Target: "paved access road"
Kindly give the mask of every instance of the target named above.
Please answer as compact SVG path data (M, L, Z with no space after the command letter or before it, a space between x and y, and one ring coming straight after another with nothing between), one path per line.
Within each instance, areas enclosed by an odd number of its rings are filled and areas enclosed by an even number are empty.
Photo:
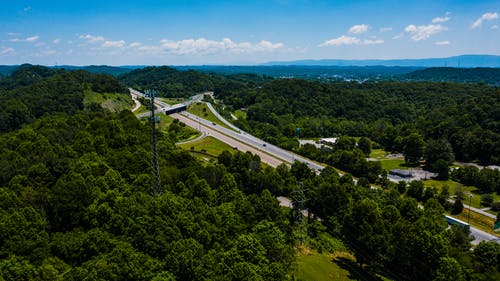
M273 167L276 167L284 162L291 163L298 161L305 163L311 168L318 172L322 170L324 166L268 143L241 130L232 130L221 126L202 118L184 111L180 113L171 114L172 117L178 119L187 125L204 133L210 135L235 148L242 151L249 151L254 154L259 155L261 161ZM478 244L480 241L487 240L495 241L500 243L500 241L497 237L480 230L471 227L471 233L476 237L472 244ZM194 102L199 102L203 97L203 93L193 97L185 104L190 104ZM144 96L143 94L130 88L131 93ZM288 204L283 198L279 201L283 205ZM225 119L218 114L215 115L221 120ZM162 106L162 102L156 105ZM209 106L210 110L215 110ZM165 104L169 107L171 105Z

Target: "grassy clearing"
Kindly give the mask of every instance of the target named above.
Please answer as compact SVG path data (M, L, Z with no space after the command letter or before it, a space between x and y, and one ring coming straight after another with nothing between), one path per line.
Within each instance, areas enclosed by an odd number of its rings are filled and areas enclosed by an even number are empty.
M341 281L344 280L348 281L353 279L349 278L350 274L348 270L341 267L337 264L333 262L331 257L327 255L314 252L309 253L301 255L297 257L297 268L296 277L300 280L308 281L309 280L337 280Z
M389 154L389 153L382 149L372 149L371 153L370 154L370 158L383 159L385 159L385 156Z
M404 170L409 168L404 165L405 163L405 161L401 159L382 159L380 160L382 168L388 172L391 170L396 169L402 169Z
M119 112L126 109L131 109L134 105L134 103L130 96L130 95L118 93L97 93L87 89L84 93L84 98L83 103L85 108L87 108L92 104L100 104L104 108L109 110L112 112Z
M225 150L232 152L233 148L225 143L222 142L210 136L208 136L195 142L177 145L186 150L199 152L203 152L212 156L217 156Z
M295 277L299 280L307 281L326 280L338 280L342 281L357 280L372 280L376 281L391 280L380 276L373 276L368 274L355 263L355 258L350 254L346 252L342 252L334 255L321 254L314 251L310 251L303 254L299 254L297 258L297 267L295 271Z
M245 111L239 110L237 110L232 114L239 119L246 119L247 115Z
M379 160L382 166L382 169L386 170L388 173L390 170L397 169L407 169L409 168L404 165L405 163L406 162L402 159L398 158L391 158L387 157L390 153L382 149L373 149L370 154L370 158L377 159Z
M168 128L172 123L174 119L174 118L171 117L167 115L161 114L160 116L159 114L160 120L159 126L160 130L164 131L168 131Z
M158 98L160 100L171 105L173 105L181 103L188 101L188 99L182 98L160 98L162 97Z
M450 194L454 194L457 189L459 189L463 188L463 185L457 182L451 180L443 181L434 180L430 179L431 180L427 180L423 181L425 187L433 187L437 188L439 192L441 191L444 186L447 186Z
M219 120L210 110L206 105L205 103L195 103L190 105L187 111L192 114L199 116L203 118L226 128L231 129L226 125Z
M462 190L466 195L467 200L464 200L464 203L469 200L468 196L470 193L473 197L472 198L472 206L478 208L483 208L486 206L481 205L481 195L476 187L472 186L464 186ZM490 193L493 197L494 202L500 201L500 196L496 193Z

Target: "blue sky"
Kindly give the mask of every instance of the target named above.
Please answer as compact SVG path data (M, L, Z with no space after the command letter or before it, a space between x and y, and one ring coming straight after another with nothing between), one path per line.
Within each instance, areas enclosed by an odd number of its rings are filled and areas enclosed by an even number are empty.
M500 0L482 1L421 0L417 1L359 1L313 0L221 1L167 0L159 1L94 0L80 1L44 1L0 0L0 64L13 64L28 63L50 65L60 64L87 65L91 64L130 65L137 64L148 65L231 64L253 64L261 62L306 59L387 59L444 57L465 54L485 54L500 55Z

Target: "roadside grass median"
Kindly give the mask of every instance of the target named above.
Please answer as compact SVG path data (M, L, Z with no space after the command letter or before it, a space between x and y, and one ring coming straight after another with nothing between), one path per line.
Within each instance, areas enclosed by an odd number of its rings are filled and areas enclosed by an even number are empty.
M187 110L190 113L203 118L209 121L226 128L233 130L225 124L216 117L210 110L205 103L198 102L196 103L191 104Z

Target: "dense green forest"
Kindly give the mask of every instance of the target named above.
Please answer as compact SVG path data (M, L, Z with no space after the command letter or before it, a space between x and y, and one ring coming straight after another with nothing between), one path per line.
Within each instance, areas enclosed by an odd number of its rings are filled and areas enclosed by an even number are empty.
M406 73L397 78L404 80L421 81L450 82L473 83L484 83L496 86L500 86L500 68L464 68L442 67L433 67L415 71L407 74Z
M0 81L0 115L0 132L8 131L19 128L24 124L29 123L42 116L58 112L69 114L75 113L83 109L83 98L85 89L100 93L112 92L117 93L126 93L129 91L111 76L99 74L92 74L85 71L75 71L69 72L62 70L55 70L40 66L23 65L17 69L9 76Z
M169 133L159 135L160 174L163 193L159 196L151 196L150 157L150 127L127 110L115 114L97 106L82 108L83 92L90 89L96 92L121 92L126 89L111 76L97 75L82 71L60 71L44 74L47 69L27 68L24 75L12 75L0 90L3 120L10 120L0 134L0 280L294 280L294 259L298 243L326 252L343 249L342 242L355 256L359 265L375 280L378 273L396 280L495 280L500 278L500 245L494 242L482 242L471 252L467 230L457 227L447 228L443 215L444 207L449 207L447 190L438 193L418 182L383 191L369 188L360 180L356 185L350 175L340 176L331 168L326 168L318 176L304 164L280 165L275 169L261 164L260 158L249 153L224 151L215 163L202 163L174 145L176 138ZM287 127L293 134L299 121L306 134L314 134L305 125L331 117L332 127L317 127L318 132L340 128L346 135L366 135L381 145L388 145L371 134L369 128L380 122L374 114L385 114L383 122L394 131L394 137L403 136L408 141L429 136L419 125L421 114L438 108L435 102L442 97L447 104L476 106L482 98L493 108L478 107L475 113L496 114L493 98L498 98L498 90L484 86L465 88L451 83L449 91L443 84L325 84L294 80L253 81L252 75L237 78L222 77L214 86L217 94L232 106L247 107L248 121L239 125L250 127L257 132L263 128L270 128L266 138L287 138ZM279 207L276 195L292 196L300 189L306 189L307 205L313 215L306 221L305 238L297 219L299 210ZM389 101L382 101L369 112L356 109L355 105L372 96L373 101L386 97L385 86L395 96ZM342 137L341 143L346 151L365 153L362 146L355 148L351 137ZM394 117L387 108L394 102L406 105L407 112ZM479 130L498 119L487 121L477 118L469 122ZM313 94L323 101L307 105L303 102ZM371 94L355 99L365 88L371 89ZM280 127L278 121L289 117L288 126ZM285 95L291 95L287 109L282 103ZM430 88L418 99L410 96ZM268 96L276 102L276 107L268 106ZM347 86L345 97L334 99ZM259 106L269 110L258 116ZM344 110L334 105L342 101ZM345 128L360 130L356 134ZM438 85L444 90L433 92ZM351 121L338 116L350 116Z
M169 97L188 97L193 95L193 93L205 91L213 89L215 80L218 80L218 77L203 73L191 70L185 71L181 71L165 66L160 67L148 67L141 69L134 70L129 73L120 76L119 78L121 82L134 88L141 90L148 89L155 89L159 92L160 96Z
M328 137L345 135L370 138L375 144L389 151L404 152L406 146L414 138L422 138L422 153L416 156L423 157L425 145L441 145L438 150L451 146L456 159L464 161L478 161L483 164L500 163L500 133L498 126L500 111L500 89L484 85L450 83L416 82L343 83L324 83L294 79L281 79L269 82L260 87L216 88L216 96L229 105L228 110L245 108L247 112L247 119L240 122L240 126L271 142L290 148L298 148L298 143L291 141L296 135L296 128L301 128L301 137Z

